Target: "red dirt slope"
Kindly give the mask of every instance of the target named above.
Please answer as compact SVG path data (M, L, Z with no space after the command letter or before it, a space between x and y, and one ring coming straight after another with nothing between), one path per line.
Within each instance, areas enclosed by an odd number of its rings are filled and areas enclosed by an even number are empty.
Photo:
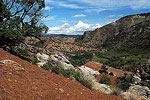
M7 52L0 49L0 61L3 60L7 60L9 59L14 61L21 65L24 70L18 68L11 65L0 64L0 100L120 100L120 97L110 95L102 94L102 93L90 90L83 86L79 83L75 81L71 80L65 78L49 72L37 67L38 66L33 65L30 63L8 53Z

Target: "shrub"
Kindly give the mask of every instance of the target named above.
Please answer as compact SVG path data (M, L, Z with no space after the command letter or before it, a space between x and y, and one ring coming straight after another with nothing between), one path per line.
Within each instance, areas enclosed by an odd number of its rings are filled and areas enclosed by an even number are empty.
M73 79L73 78L77 81L79 82L84 86L90 89L92 88L92 86L90 82L84 78L83 73L79 72L80 71L76 71L73 69L69 69L65 70L60 67L54 66L56 67L52 67L51 71L55 73L63 76L67 78Z
M31 63L35 64L35 65L39 62L37 58L33 58L31 61Z
M112 72L110 72L109 75L114 76L114 73Z
M91 61L93 58L93 53L89 52L77 52L76 55L71 57L70 62L74 65L83 65L89 61Z
M26 57L30 54L28 54L28 50L26 49L19 49L16 51L17 55L25 57Z
M74 75L75 71L74 69L69 69L65 70L61 69L63 70L62 73L64 77L69 78L70 78Z
M111 84L111 80L110 79L107 75L103 75L100 80L100 83L105 84L111 85L109 84Z
M42 66L40 67L46 70L49 70L50 68L51 67L47 64L43 64L45 65Z
M92 88L92 84L87 80L85 79L83 73L79 72L80 71L75 71L74 76L74 78L84 86L90 89Z
M118 87L125 91L128 90L131 85L129 82L123 82L119 85L118 86Z
M63 71L62 72L62 68L55 66L53 66L51 70L52 72L57 74L61 75Z

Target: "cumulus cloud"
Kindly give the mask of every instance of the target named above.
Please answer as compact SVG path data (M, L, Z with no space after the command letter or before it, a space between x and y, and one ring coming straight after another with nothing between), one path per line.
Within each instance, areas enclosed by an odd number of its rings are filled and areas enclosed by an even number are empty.
M88 15L80 14L79 15L75 15L72 17L76 18L81 17L86 17Z
M99 24L87 24L81 21L80 20L77 24L72 26L68 23L64 23L63 25L55 27L49 27L48 35L49 34L82 34L85 32L83 31L93 30L102 26Z

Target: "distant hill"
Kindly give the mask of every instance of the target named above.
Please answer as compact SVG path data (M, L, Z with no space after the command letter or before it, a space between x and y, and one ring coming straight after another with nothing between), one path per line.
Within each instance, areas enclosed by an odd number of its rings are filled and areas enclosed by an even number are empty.
M150 45L150 36L149 38L150 31L149 26L150 28L150 13L145 13L143 14L139 14L126 16L112 23L106 25L93 31L88 31L84 32L84 35L77 38L76 41L77 42L79 42L79 44L83 43L83 44L91 46L94 46L106 44L114 44L118 46L122 45L131 46L135 46L139 45L139 44L144 46L145 45Z
M81 35L72 35L60 34L42 34L43 37L77 37Z

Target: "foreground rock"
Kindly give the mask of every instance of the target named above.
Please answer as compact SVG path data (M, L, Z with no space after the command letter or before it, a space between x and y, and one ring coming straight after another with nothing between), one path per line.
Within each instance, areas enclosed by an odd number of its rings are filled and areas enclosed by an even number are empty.
M83 65L84 66L79 67L78 70L82 72L82 74L83 72L85 76L91 76L95 78L96 76L100 74L98 71L95 71L92 69Z
M98 83L97 81L96 83L96 76L100 74L99 72L94 70L90 68L85 66L82 66L77 69L83 73L85 78L91 83L92 87L93 90L100 91L106 94L111 94L112 92L112 91L108 85Z
M150 89L148 87L144 86L137 85L133 85L132 87L131 85L127 91L128 92L135 95L140 96L144 96L142 97L149 98L150 100Z
M47 55L43 53L37 53L36 57L39 62L39 63L36 64L39 66L39 67L45 65L43 64L47 64L49 60L49 55Z
M94 90L100 91L106 94L111 94L112 92L113 91L109 88L111 87L105 84L101 84L97 82L93 82L92 87L93 91Z
M64 69L68 69L73 68L74 70L74 67L66 57L62 54L54 54L56 55L51 55L49 60L50 62L53 66L57 66L63 68Z
M123 98L123 100L150 100L150 99L148 99L142 96L135 95L129 92L123 92L125 93L121 94Z

